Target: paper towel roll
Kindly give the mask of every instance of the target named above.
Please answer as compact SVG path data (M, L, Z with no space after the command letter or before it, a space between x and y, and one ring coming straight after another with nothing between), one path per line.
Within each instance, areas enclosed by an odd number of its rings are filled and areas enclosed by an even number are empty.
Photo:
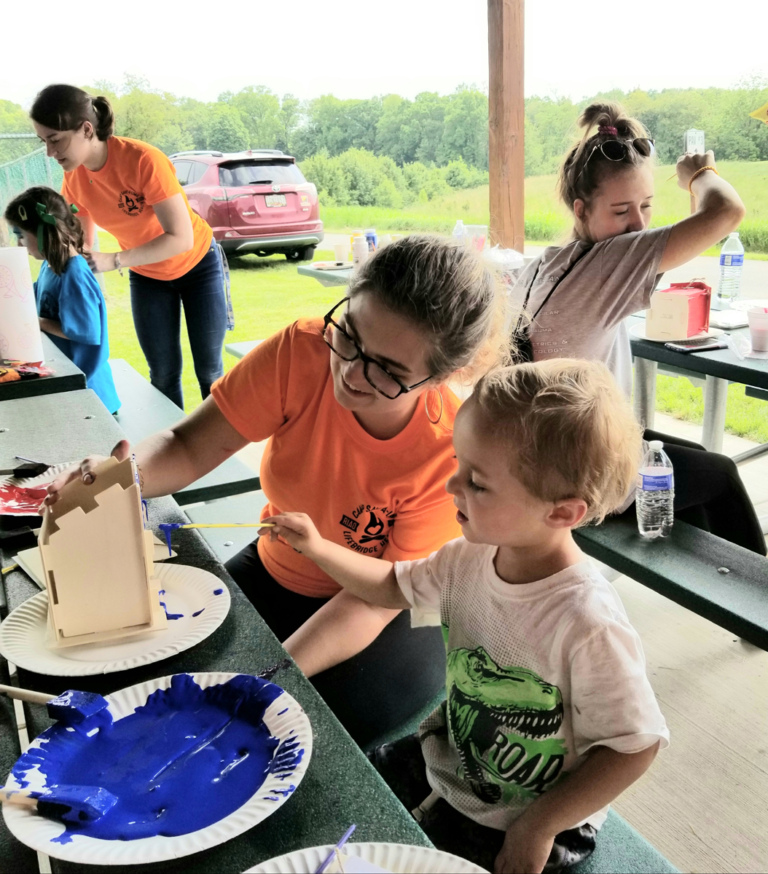
M43 360L43 350L33 286L29 265L29 256L26 248L0 248L0 358L19 360L25 362L37 362Z

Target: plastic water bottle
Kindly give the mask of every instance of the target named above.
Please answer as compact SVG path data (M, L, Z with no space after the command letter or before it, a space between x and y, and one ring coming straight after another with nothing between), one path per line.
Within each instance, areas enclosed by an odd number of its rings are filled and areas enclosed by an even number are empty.
M712 304L713 309L728 309L738 299L743 269L744 255L744 249L737 232L733 232L728 237L721 250L720 259L720 279L716 297Z
M463 220L457 220L453 229L452 234L453 238L458 241L462 242L466 240L467 236L466 231Z
M645 539L652 540L669 535L674 522L674 476L671 461L663 449L662 441L655 440L649 442L639 475L636 491L636 509L639 533Z

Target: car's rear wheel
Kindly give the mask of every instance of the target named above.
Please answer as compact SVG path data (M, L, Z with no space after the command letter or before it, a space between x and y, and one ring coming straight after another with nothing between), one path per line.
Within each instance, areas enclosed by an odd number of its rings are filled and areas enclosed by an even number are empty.
M292 250L286 253L286 260L295 262L302 261L310 261L314 258L315 247L311 245L301 248Z

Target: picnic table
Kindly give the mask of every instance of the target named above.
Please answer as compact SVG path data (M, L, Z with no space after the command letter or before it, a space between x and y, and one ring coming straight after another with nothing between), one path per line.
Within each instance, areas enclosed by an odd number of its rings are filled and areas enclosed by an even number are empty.
M349 262L349 267L329 270L320 268L313 263L297 266L297 272L301 275L312 277L325 287L344 286L348 284L353 272L353 267L352 262Z
M657 371L659 363L683 375L703 376L706 381L704 391L704 414L702 443L707 450L722 452L728 385L731 381L768 393L768 360L748 358L741 360L728 348L706 352L682 353L666 348L662 342L636 338L630 334L632 352L635 362L635 382L634 401L637 418L648 428L653 428ZM732 335L749 335L747 327L730 331ZM630 326L644 323L641 318L634 317L629 320Z
M310 764L293 797L262 823L219 846L172 861L140 865L87 865L50 859L55 874L79 872L140 874L144 872L241 872L263 860L303 847L335 843L351 823L357 823L355 841L385 841L431 847L418 826L396 799L302 673L292 663L277 674L274 681L296 699L305 710L312 726L314 747ZM73 687L106 695L134 684L183 672L228 672L257 674L287 656L279 642L195 530L180 530L174 533L174 548L179 557L168 561L207 570L231 591L231 608L222 625L203 642L170 658L124 671L85 677L57 677L18 668L19 686L56 694ZM114 442L116 424L105 408L85 407L79 421L71 420L67 429L56 428L55 457L80 458L92 451L104 451ZM0 817L0 871L37 871L36 855L12 836ZM21 751L7 701L0 703L0 768L3 780ZM40 591L20 569L4 576L9 609L13 609ZM188 521L173 497L148 500L150 528L161 522ZM52 724L43 705L29 704L24 706L30 738L36 736ZM34 403L26 415L16 415L16 440L31 439L38 429ZM0 543L0 562L6 568L17 550L31 545L28 538L24 543ZM0 664L0 682L7 681L6 665Z
M0 383L0 402L2 401L70 391L86 388L86 377L82 370L61 352L47 334L41 334L45 365L54 371L53 375L21 380L12 382Z
M87 454L109 455L117 442L127 436L135 441L146 436L146 424L154 423L151 434L183 418L183 412L157 391L153 392L153 401L161 407L145 404L142 412L145 430L134 422L123 429L119 418L112 417L91 389L4 402L0 408L0 469L13 468L15 455L20 453L35 460L55 464L79 461ZM230 459L213 471L173 495L182 504L210 500L260 487L258 475L236 459ZM82 439L71 445L62 436L70 432L82 435ZM93 437L90 441L85 439L90 431ZM122 417L128 423L126 410Z

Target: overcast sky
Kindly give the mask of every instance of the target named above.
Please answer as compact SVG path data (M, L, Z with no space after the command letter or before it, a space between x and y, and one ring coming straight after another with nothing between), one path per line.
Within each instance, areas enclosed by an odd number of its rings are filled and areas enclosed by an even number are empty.
M394 92L410 99L425 89L447 95L462 83L487 88L487 0L383 0L379 2L296 0L247 0L199 4L165 0L71 4L41 0L30 4L8 2L4 16L0 96L28 108L38 90L56 80L82 85L105 79L119 85L126 73L144 76L154 89L210 101L226 90L236 91L248 85L264 85L280 95L291 93L303 99L331 93L340 98L365 98ZM525 11L525 94L580 99L611 88L640 89L731 87L752 76L768 81L767 0L735 0L727 4L684 3L679 0L646 0L638 5L615 0L528 0Z

